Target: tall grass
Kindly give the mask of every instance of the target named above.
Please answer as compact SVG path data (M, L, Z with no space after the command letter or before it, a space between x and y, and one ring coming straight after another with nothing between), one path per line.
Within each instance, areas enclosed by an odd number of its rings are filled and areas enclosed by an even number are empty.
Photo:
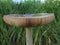
M6 14L15 14L16 13L21 14L30 13L28 14L33 13L46 13L44 12L50 13L54 13L56 18L54 21L49 24L37 27L34 27L32 28L33 32L33 39L34 45L60 45L60 2L58 1L54 2L50 1L46 1L46 3L37 2L33 1L29 1L22 3L16 3L18 4L11 2L1 2L0 0L0 45L26 45L25 31L25 28L21 28L13 26L6 24L3 20L3 16Z

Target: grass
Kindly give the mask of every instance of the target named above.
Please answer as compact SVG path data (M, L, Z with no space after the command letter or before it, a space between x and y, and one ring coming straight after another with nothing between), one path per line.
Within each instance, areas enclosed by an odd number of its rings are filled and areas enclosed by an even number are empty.
M53 3L52 1L53 0L49 1L49 4L47 0L47 2L43 4L40 2L32 2L30 1L22 3L17 4L19 3L16 4L12 2L11 3L7 2L1 2L0 0L0 45L26 45L25 31L25 28L21 28L13 26L6 24L3 20L3 16L6 14L16 14L14 13L22 14L29 13L27 14L32 13L43 13L41 12L46 13L44 12L50 13L54 13L56 18L54 21L49 24L37 27L32 27L33 33L33 39L34 45L60 45L60 2L58 1L57 1Z

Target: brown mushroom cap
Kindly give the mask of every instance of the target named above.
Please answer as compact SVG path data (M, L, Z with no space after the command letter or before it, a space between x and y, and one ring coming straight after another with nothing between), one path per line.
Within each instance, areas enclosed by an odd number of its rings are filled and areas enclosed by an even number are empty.
M38 26L43 25L49 23L55 19L55 18L54 14L50 13L41 13L39 14L35 14L23 15L16 14L4 15L3 20L8 24L17 26L22 27L27 27Z

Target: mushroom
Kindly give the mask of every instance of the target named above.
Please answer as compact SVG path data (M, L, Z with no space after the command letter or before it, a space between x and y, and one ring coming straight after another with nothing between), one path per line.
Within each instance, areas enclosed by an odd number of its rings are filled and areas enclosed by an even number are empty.
M7 24L14 25L18 27L25 27L26 29L26 45L33 45L32 32L32 31L31 27L45 25L43 24L48 24L49 23L55 19L55 17L53 13L41 13L37 14L23 14L25 15L19 14L14 14L4 15L3 19Z

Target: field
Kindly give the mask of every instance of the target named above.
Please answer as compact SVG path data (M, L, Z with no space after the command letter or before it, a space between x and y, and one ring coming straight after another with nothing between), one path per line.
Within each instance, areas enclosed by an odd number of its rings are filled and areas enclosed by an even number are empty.
M26 45L26 37L25 39L26 34L24 33L26 33L25 28L21 27L23 28L19 27L21 28L13 26L6 24L3 20L3 16L9 14L27 14L25 13L29 14L33 13L31 14L36 13L34 14L39 13L54 13L55 15L55 20L52 22L46 25L41 26L37 27L32 27L33 33L33 39L34 45L60 45L60 1L57 1L49 0L44 3L33 1L27 1L20 3L15 3L11 1L0 1L0 45Z

